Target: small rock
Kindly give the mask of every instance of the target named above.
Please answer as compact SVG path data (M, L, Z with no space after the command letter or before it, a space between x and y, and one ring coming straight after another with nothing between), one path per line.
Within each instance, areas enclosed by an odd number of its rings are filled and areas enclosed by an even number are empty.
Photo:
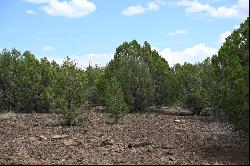
M30 137L30 139L29 137L30 141L35 141L36 139L36 137Z
M180 123L181 121L177 119L177 120L174 121Z
M167 155L174 155L174 153L170 151L165 151L164 154Z
M149 146L147 150L147 151L151 153L152 151L153 153L153 149L154 150L152 146Z
M170 109L170 107L162 107L162 109Z
M68 128L61 128L62 132L67 133L65 132L69 132L70 129Z
M113 145L113 141L108 139L103 140L100 144L102 146L104 146L111 145L109 146Z
M104 151L106 152L104 152L100 154L104 156L108 155L108 152Z
M74 143L73 139L68 139L70 140L64 140L64 145L69 146L70 146Z
M55 135L51 137L54 139L60 139L68 137L69 136L65 134L63 135Z
M48 138L42 135L39 137L45 140L49 139Z
M220 165L217 161L212 165Z
M169 156L169 160L172 161L176 160L175 159L174 157Z
M210 163L206 162L206 163L201 164L203 165L212 165Z
M77 160L76 158L77 162L82 162L84 160L81 158L77 158Z
M167 158L163 157L162 156L160 160L162 161L160 162L168 162L169 160Z
M143 147L151 145L151 143L146 141L144 142L136 143L132 143L128 144L128 148L133 148L131 147L136 148Z
M162 144L161 147L163 149L175 149L175 147L168 145L166 145Z
M125 159L118 159L113 163L117 164L122 163L126 163Z

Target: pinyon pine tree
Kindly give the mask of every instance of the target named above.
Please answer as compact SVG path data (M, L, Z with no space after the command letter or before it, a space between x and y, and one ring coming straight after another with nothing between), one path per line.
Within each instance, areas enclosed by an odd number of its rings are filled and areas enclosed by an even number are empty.
M125 114L128 113L128 108L124 100L123 92L118 80L114 77L112 77L110 81L107 85L107 87L105 91L105 97L106 107L107 111L111 113L113 118L114 118L115 123L117 123L119 118Z

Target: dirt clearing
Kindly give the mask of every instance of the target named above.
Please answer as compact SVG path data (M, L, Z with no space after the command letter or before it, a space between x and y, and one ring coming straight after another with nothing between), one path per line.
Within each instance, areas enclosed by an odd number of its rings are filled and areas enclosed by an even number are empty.
M89 120L87 124L81 126L67 127L62 127L60 119L57 114L40 114L36 113L28 114L13 114L0 118L0 164L158 164L228 164L232 165L245 164L249 164L249 149L248 142L244 143L239 143L238 138L232 131L232 126L226 122L220 121L210 117L189 115L187 111L179 109L167 108L160 111L128 114L116 124L112 124L108 113L105 113L100 110L92 109L89 115Z

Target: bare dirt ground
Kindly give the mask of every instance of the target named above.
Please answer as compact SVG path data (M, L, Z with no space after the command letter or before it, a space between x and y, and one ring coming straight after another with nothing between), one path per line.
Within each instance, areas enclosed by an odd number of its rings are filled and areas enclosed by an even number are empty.
M226 122L220 121L210 117L200 116L190 116L187 111L179 109L166 108L161 111L129 114L127 115L116 124L110 123L110 114L102 112L101 110L92 109L89 114L89 121L85 125L70 127L62 127L59 116L54 114L40 114L36 113L30 114L12 114L0 117L0 164L76 164L151 164L155 165L164 164L193 164L197 165L204 164L223 164L238 165L240 164L249 165L249 146L248 140L244 143L238 141L237 135L233 134L232 126Z

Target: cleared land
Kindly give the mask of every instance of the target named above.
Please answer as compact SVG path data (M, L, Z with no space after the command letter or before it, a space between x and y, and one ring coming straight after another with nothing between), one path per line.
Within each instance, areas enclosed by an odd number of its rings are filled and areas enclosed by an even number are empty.
M226 122L217 120L215 118L202 116L191 116L189 112L181 109L167 108L157 111L150 111L143 113L128 114L117 124L111 124L110 114L104 112L98 109L92 109L89 114L88 122L80 126L70 127L61 126L62 121L58 115L54 114L40 114L36 113L28 114L16 114L12 113L6 114L0 114L0 164L228 164L232 165L239 164L249 164L249 146L247 140L245 143L239 142L237 135L233 134L232 126Z

